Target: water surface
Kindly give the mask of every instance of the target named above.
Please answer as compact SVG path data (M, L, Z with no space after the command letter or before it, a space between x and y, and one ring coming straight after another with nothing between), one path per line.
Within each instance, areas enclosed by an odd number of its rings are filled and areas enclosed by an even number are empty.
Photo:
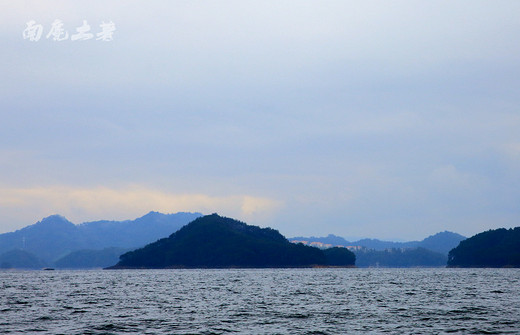
M450 333L487 334L520 333L520 269L223 269L215 270L18 271L0 271L0 333L81 334L224 334L231 333L254 334L343 334L347 333L438 334Z

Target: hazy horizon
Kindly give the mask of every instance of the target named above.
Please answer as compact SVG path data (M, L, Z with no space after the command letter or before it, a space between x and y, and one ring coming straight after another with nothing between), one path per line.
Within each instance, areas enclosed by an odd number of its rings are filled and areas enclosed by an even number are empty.
M44 220L52 217L57 216L68 221L77 226L90 223L99 222L99 221L116 222L132 221L138 219L147 215L151 213L158 213L166 215L173 215L178 214L183 212L171 213L162 213L155 211L151 211L149 212L137 217L129 218L118 220L101 219L89 221L79 222L74 222L70 220L66 217L60 214L52 214L38 220L25 226L21 227L9 232L14 232L28 227L39 223ZM287 238L303 237L308 238L316 238L327 237L330 235L341 237L350 242L365 239L378 239L377 237L371 236L360 236L338 235L331 233L324 233L321 235L311 235L305 236L296 234L289 236L284 236ZM382 240L393 242L408 242L412 240L406 240L398 236L393 238L389 238L381 239ZM415 240L422 240L432 235L444 232L448 230L444 230L428 235L427 235ZM209 213L197 213L203 215L209 215ZM0 232L0 234L6 233L8 232ZM195 211L190 213L197 214ZM458 232L450 231L449 232L456 233Z
M133 219L152 211L217 213L252 224L276 229L286 236L356 236L383 239L416 240L446 230L469 236L490 229L520 226L520 19L520 1L498 1L276 1L93 1L87 2L0 1L0 61L0 233L13 231L57 213L74 222ZM37 42L23 37L32 20L44 28ZM58 19L69 38L54 42L51 27ZM85 23L91 26L92 40L71 40ZM113 40L96 40L97 35L109 22L114 24Z

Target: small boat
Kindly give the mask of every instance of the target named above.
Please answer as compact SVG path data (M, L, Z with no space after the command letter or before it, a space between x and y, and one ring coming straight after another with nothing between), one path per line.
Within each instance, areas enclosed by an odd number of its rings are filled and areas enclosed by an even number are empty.
M53 268L47 267L42 269L44 271L52 271L56 270Z

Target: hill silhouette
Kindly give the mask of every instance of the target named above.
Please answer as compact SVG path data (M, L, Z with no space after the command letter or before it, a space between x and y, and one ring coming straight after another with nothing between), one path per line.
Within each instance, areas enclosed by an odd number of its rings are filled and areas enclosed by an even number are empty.
M37 256L47 263L52 263L58 259L74 251L85 249L102 249L112 247L131 249L143 246L160 238L168 236L184 225L202 215L198 213L187 213L165 214L151 212L135 220L117 221L96 221L76 225L59 215L49 216L34 224L13 232L0 234L0 253L18 249L22 249Z
M345 248L334 247L323 250L324 255L325 254L327 262L326 264L330 266L353 266L356 261L356 255L352 252Z
M100 250L80 250L72 252L54 262L54 267L58 268L73 269L104 268L114 264L119 260L119 256L124 253L130 251L127 249L111 247Z
M448 255L449 251L458 245L462 241L466 239L466 237L459 234L447 231L444 231L430 236L419 242L418 247L426 249L446 255Z
M319 249L290 242L276 230L269 228L263 228L252 226L236 220L213 214L198 218L171 235L167 238L161 239L142 248L122 255L119 262L112 268L209 268L246 267L303 267L328 264L327 256ZM343 261L349 265L354 265L354 256L352 262ZM346 254L342 254L350 256L350 252Z
M11 250L0 255L0 268L5 269L15 268L22 269L40 269L47 266L47 264L36 256L28 252L23 250L15 249L16 250Z
M461 242L457 247L450 251L448 258L448 267L520 267L520 226L513 229L507 229L503 228L484 232L478 234Z
M367 238L354 241L348 241L341 237L331 234L325 237L298 237L290 238L290 240L316 242L320 242L326 244L330 244L334 246L361 246L369 249L373 249L379 251L383 251L389 249L416 248L422 248L446 255L447 256L449 251L458 245L465 237L459 234L447 231L444 231L430 236L420 241L398 242Z

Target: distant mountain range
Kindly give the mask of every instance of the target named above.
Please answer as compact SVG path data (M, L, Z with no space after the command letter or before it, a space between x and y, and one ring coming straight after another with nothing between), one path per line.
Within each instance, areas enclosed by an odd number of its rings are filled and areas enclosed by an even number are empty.
M59 215L52 215L34 224L13 232L0 234L0 268L40 268L44 267L71 268L101 268L116 264L122 254L169 236L187 224L203 215L199 213L187 213L165 214L151 212L135 220L115 221L102 221L88 222L76 225ZM466 238L461 235L445 231L428 237L421 241L401 242L393 242L374 239L366 239L350 242L341 237L330 235L326 237L297 237L289 239L323 243L332 246L362 246L362 250L356 250L359 266L437 266L442 262L446 263L448 252ZM412 251L411 248L420 250Z
M363 239L356 241L348 241L341 237L330 234L325 237L297 237L289 238L290 241L297 241L320 242L324 244L329 244L333 246L360 246L369 249L373 249L377 251L383 251L387 249L422 248L446 255L462 241L466 239L466 237L456 233L445 231L428 237L420 241L401 242L385 241L374 239Z
M415 248L403 248L397 249L395 248L383 250L365 249L355 251L356 259L356 266L361 267L398 267L402 268L411 267L442 267L446 266L448 257L446 255L420 247Z
M201 213L189 213L163 214L156 212L151 212L135 220L117 221L102 221L88 222L76 225L59 215L52 215L34 224L13 232L0 234L0 261L6 252L18 250L15 254L5 256L9 259L4 261L4 265L9 263L13 264L15 259L23 259L27 253L35 255L44 263L52 265L56 261L72 252L82 250L99 250L107 248L120 248L122 252L140 247L164 237L168 236L186 224L201 216Z

